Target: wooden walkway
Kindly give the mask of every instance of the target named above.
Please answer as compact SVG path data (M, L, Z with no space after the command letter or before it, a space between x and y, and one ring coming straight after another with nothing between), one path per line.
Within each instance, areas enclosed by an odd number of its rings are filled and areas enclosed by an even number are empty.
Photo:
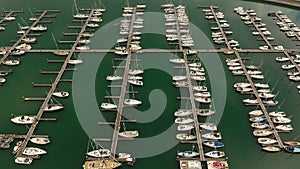
M253 91L253 93L258 101L260 107L263 112L265 117L266 117L268 124L269 122L270 127L273 132L273 134L278 142L278 146L283 149L284 145L276 129L270 116L269 115L267 110L262 100L259 96L256 88L252 79L248 73L247 69L238 51L235 51L234 53L237 59L238 59L241 66L244 72L245 77L246 75L247 80L251 85L251 87ZM252 23L255 25L254 21L251 18ZM221 30L223 29L220 25L219 28ZM225 35L224 37L226 40L227 42L227 38ZM217 20L219 19L215 17L216 21ZM272 47L273 46L270 44L268 44L272 46L269 47ZM211 10L213 11L212 7ZM258 27L256 26L255 26L256 28ZM273 48L270 49L273 50Z
M12 50L20 44L21 44L23 38L24 39L30 32L31 30L32 32L31 28L36 26L45 15L50 12L54 12L50 10L46 10L42 12L36 20L31 26L29 26L28 30L26 30L24 34L15 42L13 46L9 47L6 51L6 52L0 60L0 65L2 64L4 60L6 60L7 57L11 54Z
M275 15L280 21L281 22L285 24L287 24L285 25L289 28L289 32L290 31L296 34L295 35L295 36L298 41L300 41L300 34L299 36L298 32L296 32L293 30L291 28L280 15L276 12Z
M256 98L259 104L260 108L263 112L265 117L266 117L267 121L268 122L273 133L273 134L278 142L278 146L281 148L284 148L284 145L279 135L277 130L276 130L272 120L264 104L263 103L262 99L260 98L256 88L252 79L248 73L244 63L238 52L235 52L236 58L238 58L240 64L243 69L243 70L248 82L251 84L251 87Z
M24 156L22 154L27 145L29 140L32 136L38 124L40 119L41 119L44 112L44 110L47 106L58 84L61 80L62 76L66 69L69 61L71 58L78 44L80 39L86 28L86 26L89 22L94 10L92 10L89 15L89 16L85 22L75 42L72 47L72 48L60 70L54 82L52 83L51 88L48 93L45 99L36 116L36 118L37 120L32 124L27 133L26 136L19 149L15 156L16 158L19 157ZM44 11L42 14L43 15L44 15L48 12Z
M126 47L128 54L126 58L126 63L125 63L123 79L120 93L120 97L118 106L117 111L115 122L115 126L112 138L111 150L111 154L114 158L115 157L117 150L118 139L121 126L120 127L121 123L123 110L125 97L128 82L127 81L128 77L128 73L131 60L131 54L130 46L133 30L133 26L135 18L136 8L134 8L130 24L129 35L128 33L127 47Z
M217 24L221 33L224 38L226 46L227 46L227 50L230 50L231 52L232 49L229 43L228 44L228 39L227 39L223 29L218 19L214 10L214 7L212 6L210 6L210 10L211 10Z
M195 100L193 92L192 80L191 78L188 64L188 60L186 52L183 52L183 55L185 62L184 64L187 78L189 94L189 98L191 103L191 109L193 113L193 117L194 121L195 131L197 146L198 149L197 150L199 154L199 160L202 161L206 161L204 154L204 152L202 142L202 138L201 132L199 126L197 111ZM179 49L182 50L183 50L182 42L180 37L181 37L180 33L180 29L177 12L176 8L174 6L176 25L177 33L179 45Z
M271 44L268 40L267 38L259 28L251 15L250 16L248 12L245 13L247 13L246 17L247 15L250 19L252 24L259 33L262 38L267 46L270 48L268 49L274 50L273 46Z
M4 11L4 13L7 13L5 16L1 17L0 22L1 25L2 23L7 21L5 19L6 17L10 17L15 13L23 13L23 11L21 10L18 10L14 11Z

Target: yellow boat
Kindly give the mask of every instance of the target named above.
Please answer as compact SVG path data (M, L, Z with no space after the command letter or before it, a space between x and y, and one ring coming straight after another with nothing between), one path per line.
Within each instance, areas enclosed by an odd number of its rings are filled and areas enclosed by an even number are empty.
M234 53L234 51L228 50L223 52L225 53L223 54L229 55Z
M114 161L110 159L100 159L102 160L98 160L86 161L84 165L83 166L84 169L111 169L116 168L122 165L121 164L121 163Z
M69 54L69 52L64 50L56 50L52 52L56 55L62 56L65 56Z

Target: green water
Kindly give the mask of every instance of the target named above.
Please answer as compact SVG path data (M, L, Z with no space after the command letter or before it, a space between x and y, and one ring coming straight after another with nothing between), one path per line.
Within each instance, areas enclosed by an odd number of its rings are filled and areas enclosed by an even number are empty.
M103 119L99 118L91 119L93 113L97 115L91 108L86 108L86 112L76 112L72 98L58 99L66 108L62 111L45 114L45 117L56 117L58 122L40 122L35 134L50 134L51 144L39 147L46 150L48 154L35 161L29 166L23 166L15 164L12 149L1 150L0 155L1 168L61 169L65 168L80 169L85 160L86 145L89 136L85 132L87 127L93 128L93 137L110 137L112 133L105 133L106 128L95 123L102 120L112 121L116 115L112 113L103 113ZM218 127L223 136L222 140L225 144L224 150L229 160L230 168L235 169L241 168L246 169L296 169L299 163L300 157L282 152L278 153L264 153L260 148L252 134L252 130L248 121L248 112L256 107L245 107L242 103L242 99L247 98L236 93L231 85L238 81L245 81L244 77L232 77L229 71L224 66L227 86L223 88L227 91L226 103L222 117ZM171 85L171 75L179 73L168 61L170 54L150 54L137 55L141 62L140 66L145 67L144 84L142 88L136 87L132 89L139 92L134 97L143 101L143 105L138 108L139 111L150 113L158 113L158 118L146 123L129 124L125 126L129 129L138 129L142 138L148 138L159 134L172 127L174 118L172 113L180 107L180 102L176 98L182 92L185 96L186 90L179 91ZM31 83L47 83L54 80L55 75L41 75L39 70L59 70L61 63L47 63L47 59L63 59L51 54L27 54L18 58L23 62L18 67L12 67L13 73L6 77L7 81L5 85L0 88L1 115L0 122L0 133L14 133L23 134L27 132L27 127L13 124L9 121L11 114L36 114L42 102L24 102L21 96L32 97L44 97L48 87L32 87ZM191 22L202 31L208 38L211 34L209 21L205 20L203 12L195 6L206 6L213 4L219 5L234 32L232 37L240 42L242 48L257 48L261 43L252 36L249 28L244 25L238 15L233 12L233 8L237 6L255 9L259 17L261 17L275 38L274 44L279 44L289 48L297 48L297 43L290 40L281 32L272 19L266 15L267 12L281 10L299 26L300 22L300 13L296 10L278 6L245 1L223 1L219 0L207 1L184 1ZM34 49L52 49L56 48L51 36L52 32L57 40L72 40L72 37L64 37L62 32L69 32L67 25L72 25L72 0L60 1L45 1L33 0L29 1L5 0L0 0L1 8L17 10L22 8L26 13L18 14L17 21L8 23L4 32L0 32L0 46L11 46L10 40L15 40L18 22L22 23L21 17L27 20L30 16L28 9L61 9L57 17L52 19L53 24L47 24L49 31L43 33L38 39L38 43L32 45ZM299 96L296 89L296 84L288 80L286 74L275 61L276 54L245 54L241 56L254 58L245 62L261 66L261 70L265 73L265 81L275 88L273 93L279 92L277 99L282 104L281 108L292 118L293 132L286 134L280 134L284 141L296 138L300 134ZM95 81L86 82L86 87L77 92L87 92L93 94L95 98L87 99L80 104L85 104L94 99L98 103L104 102L104 97L109 90L106 86L110 84L105 81L105 77L113 73L112 67L112 59L116 55L110 54L103 56L95 54L81 54L80 56L84 61L77 73L88 70L85 65L92 63L94 59L102 59L100 66L95 69ZM149 169L154 167L160 169L169 169L178 168L178 163L175 159L176 151L191 149L191 145L183 145L179 144L170 146L169 150L156 156L145 158L138 158L135 167L123 166L119 168L134 168ZM103 21L100 26L104 26L121 16L124 1L114 0L102 0L107 10L103 17ZM174 142L176 132L171 130L172 135L167 140L162 140L144 145L120 142L119 146L123 148L130 147L138 154L146 148L151 149L163 148L167 147L168 141ZM168 45L163 36L155 34L142 34L142 48L155 48L164 49L175 48ZM108 43L112 38L116 42L119 25L108 27L113 33L94 39L90 46L99 49L105 49L112 46L101 46L99 41ZM144 1L147 6L146 12L162 12L160 6L164 1L153 0L155 1ZM148 96L154 90L161 90L164 94L155 93L161 98L166 98L165 109L161 110L159 99L149 101ZM95 2L90 0L78 0L77 4L81 7L89 7ZM58 84L60 90L72 91L72 84L68 82ZM91 126L84 126L82 121L77 118L82 116L86 117L85 120L90 120ZM129 117L131 112L135 113L133 109L126 108L124 114ZM63 75L64 79L72 78L72 72L67 72ZM209 60L210 54L201 54L203 61ZM199 44L199 48L214 48L204 43ZM151 28L150 20L145 20L145 29ZM226 56L220 53L219 57L224 65ZM141 118L150 116L146 114L137 114L137 118ZM59 48L68 48L70 45L60 45ZM114 65L125 65L115 60ZM93 75L92 71L87 73L86 78ZM140 2L132 1L131 6ZM162 70L157 69L157 65L162 66ZM216 68L205 67L211 71ZM90 86L95 86L95 90L91 90ZM103 143L103 146L109 146L109 143ZM0 69L10 69L4 66ZM211 88L212 92L219 90ZM156 22L163 22L162 18ZM116 72L122 74L121 69ZM197 43L200 39L194 39ZM208 82L208 86L214 86ZM214 46L218 48L224 46ZM212 79L215 77L206 77Z

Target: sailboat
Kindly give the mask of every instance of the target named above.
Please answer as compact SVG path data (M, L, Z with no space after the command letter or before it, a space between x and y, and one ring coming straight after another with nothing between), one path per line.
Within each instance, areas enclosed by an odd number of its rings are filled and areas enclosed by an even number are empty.
M32 163L33 159L28 157L18 157L15 159L15 163L20 164L24 164L28 165Z
M52 95L57 97L64 98L69 96L69 93L65 91L55 91L57 92L53 92Z
M125 124L123 121L123 127L124 131L122 132L117 133L120 135L118 136L120 136L128 138L132 138L137 137L139 136L139 132L136 130L129 130L131 131L126 130Z
M89 17L87 14L83 14L79 13L77 5L76 0L74 0L74 5L76 12L76 14L73 14L73 17L77 19L85 19Z
M18 60L5 60L1 63L8 66L15 66L20 64L20 61Z
M13 118L10 120L14 123L19 124L32 124L34 122L35 118L35 116L17 116Z
M29 140L33 143L41 145L49 144L50 143L50 139L49 138L35 137L33 138L32 138Z
M122 163L120 163L109 158L110 159L102 159L96 160L86 161L83 166L84 169L111 169L116 168L122 165L120 164Z
M53 102L52 98L51 101L52 103L47 105L44 109L44 111L48 111L48 112L60 110L64 108L64 106L60 104L53 104Z
M69 53L69 52L64 50L60 50L59 51L58 46L57 44L54 36L52 32L52 37L55 43L56 49L58 50L54 50L53 52L55 55L64 56L68 55Z
M23 152L24 155L32 156L36 155L40 155L48 153L46 151L39 148L33 147L26 147Z

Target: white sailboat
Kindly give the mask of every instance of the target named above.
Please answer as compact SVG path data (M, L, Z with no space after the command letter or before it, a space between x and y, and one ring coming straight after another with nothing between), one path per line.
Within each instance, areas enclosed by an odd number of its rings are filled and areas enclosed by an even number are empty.
M178 117L175 119L175 123L180 124L186 124L194 122L194 119L185 117Z
M35 138L31 138L30 141L33 143L41 145L49 144L50 143L50 139L49 138L37 137L33 137Z
M33 159L28 157L18 157L15 159L15 163L20 164L24 164L28 165L32 163Z
M20 64L20 61L18 60L6 60L1 63L8 66L15 66Z
M215 132L217 133L207 133L202 135L203 138L211 140L218 140L222 139L221 134L220 132Z
M257 139L259 144L268 145L277 143L277 140L265 137L261 137L263 138L259 138Z
M57 92L53 92L52 95L57 97L64 98L69 96L69 92L63 91L55 91Z
M118 106L112 103L101 103L101 108L104 109L116 109L117 107Z
M86 155L97 158L102 158L111 156L110 155L110 150L106 149L96 149L98 150L94 150L86 153Z
M108 76L107 75L106 80L111 81L116 81L121 80L124 78L122 76L112 75L113 76Z
M195 157L199 155L199 153L194 151L185 151L181 152L178 152L177 155L180 156L187 158L190 158Z
M32 124L34 122L35 118L35 116L28 116L24 115L26 116L17 116L11 119L12 122L18 124Z
M176 138L181 141L187 141L196 139L197 137L193 135L185 133L180 133L176 135Z
M200 127L206 130L212 131L216 131L217 130L217 126L213 123L203 123L205 124L201 124Z
M193 113L191 110L185 109L181 109L177 110L174 114L174 116L178 117L182 117L190 115Z
M120 134L118 135L126 138L134 138L139 136L139 132L136 130L128 130L130 131L126 130L125 124L123 121L123 127L124 131L122 132L117 133Z
M183 125L178 125L177 128L178 131L188 131L194 129L194 126L193 125L189 125L181 124Z
M279 125L275 127L277 129L283 131L292 131L293 129L293 127L289 124L287 125Z
M225 156L225 153L222 151L211 151L204 154L207 156L213 158L220 158Z
M124 102L124 104L134 106L142 104L142 102L138 100L132 99L125 99Z
M253 135L256 136L268 136L274 133L270 130L264 129L256 129L253 131Z
M23 152L24 155L32 156L36 155L40 155L48 153L46 151L39 148L33 147L26 147Z

